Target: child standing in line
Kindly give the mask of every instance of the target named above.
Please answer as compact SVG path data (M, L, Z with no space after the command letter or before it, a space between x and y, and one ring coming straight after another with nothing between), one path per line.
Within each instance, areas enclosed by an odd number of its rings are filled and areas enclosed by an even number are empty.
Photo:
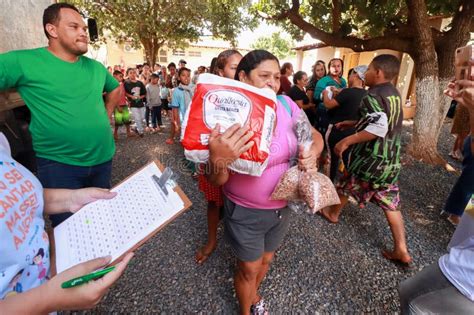
M408 265L412 260L407 249L403 219L399 205L400 201L398 179L401 167L400 157L402 122L403 118L400 94L391 82L398 74L400 67L400 62L394 55L380 55L375 57L369 66L365 76L365 84L370 87L360 106L360 118L359 122L347 121L336 124L336 128L343 129L355 125L356 133L338 142L334 149L335 153L340 156L352 145L352 149L346 171L338 181L336 187L342 204L323 209L321 213L327 220L337 224L342 208L347 204L348 195L352 195L363 208L368 202L372 202L379 206L384 212L390 227L394 242L394 251L383 250L382 253L385 258Z
M159 81L159 76L154 73L151 76L151 82L146 86L147 94L146 99L147 97L147 106L149 106L151 110L152 132L161 131L160 125L162 125L161 116L161 101Z
M173 90L171 103L172 115L172 121L170 131L170 138L166 140L166 144L174 144L175 136L179 136L180 132L181 124L184 118L185 113L187 109L191 102L194 92L194 88L190 85L191 75L191 70L184 67L179 69L178 73L178 77L180 81L179 86Z
M195 259L198 264L203 264L209 257L215 249L217 245L217 232L220 219L220 209L223 205L223 196L221 186L215 186L209 182L205 174L205 165L201 163L201 167L198 178L199 189L204 193L205 198L207 201L207 222L208 226L207 243L198 249L195 256ZM236 50L230 49L232 50L225 50L219 54L215 63L216 71L215 71L217 75L231 79L234 79L236 70L239 63L243 56Z
M135 136L130 131L130 116L129 109L127 103L126 95L124 87L124 82L123 73L118 70L114 70L113 75L115 79L119 82L120 86L119 85L120 95L119 102L116 107L114 111L115 126L114 129L114 139L118 141L118 130L120 126L125 125L126 129L127 137Z
M129 68L127 71L128 80L125 81L124 86L127 98L130 104L132 114L134 120L136 124L137 132L140 137L144 137L144 128L143 124L144 116L144 109L143 111L144 103L144 99L146 96L146 88L142 82L137 79L137 73L135 69Z

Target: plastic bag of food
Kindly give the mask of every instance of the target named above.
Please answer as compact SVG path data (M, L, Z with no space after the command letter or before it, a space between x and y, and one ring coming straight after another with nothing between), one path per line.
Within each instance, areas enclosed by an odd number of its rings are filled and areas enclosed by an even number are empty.
M341 203L336 190L330 178L323 174L316 171L313 172L301 172L299 184L299 193L302 200L304 200L308 207L308 212L315 213L326 207Z
M244 83L210 74L200 74L194 96L183 121L181 141L185 151L185 155L187 159L197 163L206 163L209 157L208 142L211 131L218 122L221 127L221 133L236 123L249 126L254 135L250 140L254 141L254 145L240 156L229 168L239 173L260 176L263 172L267 165L276 119L276 94L269 88L259 89Z
M335 187L328 177L316 171L305 172L300 170L297 165L289 169L280 179L271 197L272 200L289 200L289 207L297 212L304 211L312 213L319 211L323 208L332 205L340 203ZM310 150L312 143L312 128L305 113L301 110L301 115L297 119L294 128L298 140L299 148L303 150Z
M271 200L295 200L300 199L299 191L298 188L299 184L298 184L301 171L300 171L297 166L292 167L281 176L278 183L271 196Z

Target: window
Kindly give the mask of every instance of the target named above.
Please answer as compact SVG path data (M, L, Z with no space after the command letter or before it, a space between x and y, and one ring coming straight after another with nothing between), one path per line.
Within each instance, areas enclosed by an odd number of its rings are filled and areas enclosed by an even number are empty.
M160 56L167 56L167 51L165 50L160 50L159 53Z
M185 56L185 51L183 50L173 50L173 55L176 56Z
M201 57L201 52L199 51L189 51L188 54L190 57Z
M164 57L160 56L159 58L159 62L162 63L167 63L168 61L167 62L167 57Z

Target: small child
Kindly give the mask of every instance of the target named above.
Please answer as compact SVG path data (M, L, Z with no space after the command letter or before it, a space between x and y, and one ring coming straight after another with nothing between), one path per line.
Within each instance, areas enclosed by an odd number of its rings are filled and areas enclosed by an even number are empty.
M352 195L363 208L368 202L372 202L381 208L384 212L390 227L394 242L394 251L385 250L381 252L385 258L407 265L412 261L407 249L403 219L399 205L400 201L398 179L401 167L400 158L402 123L403 119L400 94L391 82L398 74L400 67L400 62L395 56L386 54L375 57L369 66L365 76L365 84L370 87L360 106L360 115L361 119L357 122L346 121L336 124L336 128L343 129L355 125L356 133L338 142L333 150L341 157L345 150L352 146L346 172L336 183L342 204L323 209L321 213L326 219L333 223L337 223L342 209L347 203L348 195Z
M187 109L191 102L194 92L194 86L190 85L191 75L191 70L184 67L179 69L178 73L178 77L180 82L179 86L173 90L171 105L172 111L172 121L170 131L170 138L166 140L166 144L173 144L174 142L175 136L179 136L180 132L181 124L184 118Z
M137 73L136 69L130 68L126 70L128 78L124 83L125 92L130 105L133 118L136 124L137 133L140 137L144 137L144 126L143 128L144 113L143 109L144 105L144 99L146 96L146 88L142 82L137 79Z
M146 86L147 96L146 95L147 101L147 105L151 109L152 131L153 132L161 131L160 125L162 125L161 112L161 100L160 93L159 76L154 73L151 76L151 82Z
M114 139L118 141L118 131L121 125L125 125L126 129L127 137L130 137L134 135L130 131L130 116L129 109L127 103L126 95L124 87L124 82L123 73L118 70L114 70L113 75L115 79L119 82L120 86L119 85L120 95L119 102L115 108L114 111L115 126L114 129Z

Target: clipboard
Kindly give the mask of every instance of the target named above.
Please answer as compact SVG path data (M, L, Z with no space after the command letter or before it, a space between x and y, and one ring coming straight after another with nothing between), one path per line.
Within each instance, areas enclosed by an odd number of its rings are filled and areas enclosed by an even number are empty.
M177 184L170 184L170 179L172 175L171 169L165 167L157 160L156 160L147 164L126 178L111 189L113 191L120 187L127 184L131 184L133 180L147 169L154 169L153 165L157 167L161 174L153 174L150 179L155 187L157 193L161 194L161 198L165 198L167 196L173 196L174 199L179 198L182 205L182 207L173 211L171 216L157 226L149 233L131 246L121 255L113 259L109 265L113 265L122 260L127 253L136 250L190 207L192 203ZM54 231L69 220L80 213L81 209L53 230L49 230L48 234L50 238L51 270L51 276L57 275L57 256L57 251L55 235ZM141 196L136 196L137 201ZM118 195L114 198L112 200L118 197ZM102 254L97 257L103 256ZM87 207L87 204L83 209ZM143 180L143 175L141 175Z

